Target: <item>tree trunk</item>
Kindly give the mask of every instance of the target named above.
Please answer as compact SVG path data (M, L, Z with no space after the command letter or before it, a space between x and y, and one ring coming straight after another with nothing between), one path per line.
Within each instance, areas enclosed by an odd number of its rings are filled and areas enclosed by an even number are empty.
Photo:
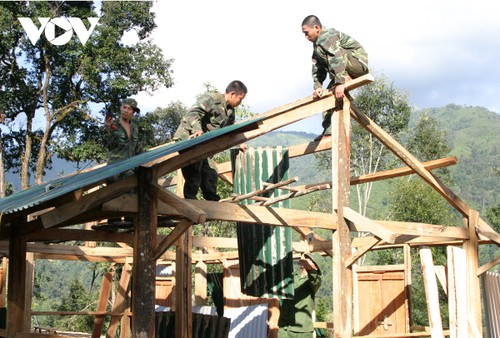
M29 164L31 156L32 150L32 131L31 133L33 122L33 115L27 114L26 134L25 141L25 147L24 152L21 159L21 187L23 191L29 187Z
M41 184L43 181L43 176L45 167L47 160L47 147L48 141L51 135L50 122L51 124L50 115L47 111L46 116L46 124L44 133L41 140L40 147L37 160L35 176L35 180L36 184Z
M0 131L0 198L4 198L5 196L5 173L3 155L3 142L1 130Z

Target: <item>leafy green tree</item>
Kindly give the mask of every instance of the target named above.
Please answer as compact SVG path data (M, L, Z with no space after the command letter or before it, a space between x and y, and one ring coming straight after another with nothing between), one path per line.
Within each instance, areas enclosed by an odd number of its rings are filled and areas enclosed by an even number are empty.
M181 117L186 113L187 107L179 101L175 102L171 102L167 107L163 108L158 107L154 111L139 119L139 125L141 129L141 134L146 141L145 147L154 147L172 141L173 136L179 125Z
M370 117L374 122L391 135L396 138L400 137L405 132L409 122L411 108L409 104L407 93L403 92L397 88L383 76L379 76L374 82L369 85L361 87L355 94L353 104ZM354 176L369 174L388 168L392 159L390 151L370 133L356 123L353 122L351 136L351 171ZM360 185L356 185L357 199L358 203L358 210L361 214L366 215L373 183L368 183ZM319 166L324 169L331 169L331 155L328 151L319 155L322 160Z
M80 281L75 278L71 283L67 294L63 297L60 305L58 306L57 311L92 311L96 304L96 293L89 293L84 287ZM59 329L80 332L91 332L93 327L94 320L94 316L71 315L73 316L64 316L55 321L54 325Z
M165 60L160 49L151 42L150 35L156 26L154 22L155 14L151 12L152 2L101 2L99 24L84 46L76 37L63 46L54 46L42 36L34 46L25 36L18 17L36 18L41 17L69 17L86 18L98 16L93 2L66 2L62 1L32 2L0 2L0 26L5 37L0 40L0 78L2 85L0 92L8 117L19 120L20 126L17 135L12 135L9 151L20 160L21 185L23 189L29 187L29 172L34 163L35 182L40 183L49 160L54 153L82 161L102 158L102 154L98 154L99 143L95 140L99 136L97 121L91 114L92 104L104 104L103 110L118 106L121 99L142 91L151 92L162 86L170 87L172 83L170 67L173 60ZM135 32L139 41L128 45L123 41L124 33ZM88 142L87 146L82 146L75 155L64 150L68 147L72 147ZM38 129L34 118L40 114L42 118L42 127ZM9 163L8 168L14 167L17 163ZM62 138L67 142L59 142Z

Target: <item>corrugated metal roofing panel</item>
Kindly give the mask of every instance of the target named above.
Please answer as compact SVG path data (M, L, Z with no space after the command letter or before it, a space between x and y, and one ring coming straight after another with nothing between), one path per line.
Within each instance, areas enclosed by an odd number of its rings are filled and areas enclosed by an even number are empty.
M281 227L277 226L238 224L237 228L241 283L242 292L248 295L270 298L288 298L293 297L293 284L292 229L288 227ZM273 148L248 149L245 154L241 154L235 159L234 192L238 194L244 194L264 188L263 182L277 183L288 178L289 163L288 158L288 149L280 147ZM281 193L280 189L275 189L272 196L266 193L264 197L278 197ZM289 207L289 199L279 203L276 207ZM242 203L249 204L254 202L250 200L246 200Z
M268 309L268 304L260 304L251 306L226 309L224 313L224 317L230 318L231 322L229 334L228 338L250 338L267 337L267 331Z
M500 337L500 274L488 271L482 277L483 284L484 290L483 294L484 302L485 306L484 306L486 318L486 326L490 337Z
M260 120L260 116L247 121L213 131L192 139L164 145L138 155L126 160L85 172L78 173L74 175L60 178L50 182L34 186L4 198L0 199L0 215L5 215L22 211L64 195L73 191L93 185L106 179L167 155L177 152L185 151L207 141L235 131L248 129L250 125Z

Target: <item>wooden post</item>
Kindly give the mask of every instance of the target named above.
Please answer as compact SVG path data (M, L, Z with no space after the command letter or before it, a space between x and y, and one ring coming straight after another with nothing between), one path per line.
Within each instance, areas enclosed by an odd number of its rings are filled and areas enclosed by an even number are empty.
M192 308L191 293L192 289L191 284L192 272L191 274L192 262L191 256L192 248L192 229L190 226L180 237L177 242L176 257L175 282L175 338L192 338ZM180 169L178 171L178 184L176 192L178 196L183 197L184 180Z
M480 280L477 271L479 266L478 253L478 237L476 231L479 221L479 213L475 210L469 209L468 221L466 225L469 231L469 240L464 241L464 246L467 264L467 295L468 323L469 337L482 337L482 318L480 286Z
M447 246L448 284L448 296L449 318L449 322L450 338L464 338L468 337L467 321L467 291L466 260L465 251L461 248L453 246Z
M25 301L24 316L25 320L23 328L24 332L30 332L31 326L31 311L33 291L34 277L34 272L35 268L34 267L35 261L33 252L26 252L26 274L25 291L24 289L25 295Z
M153 257L156 246L157 222L157 198L151 192L151 188L152 184L157 182L156 167L148 168L138 167L138 182L137 186L138 200L138 212L137 217L134 221L134 256L133 275L132 298L132 327L133 337L138 338L155 338L155 291L156 263Z
M405 306L406 318L405 333L411 333L411 325L412 321L411 314L411 301L412 273L411 247L407 244L403 245L404 259L404 263L405 269L404 267L405 281Z
M334 255L332 260L333 264L333 288L334 328L334 337L352 337L352 307L353 289L352 272L351 268L346 266L347 261L351 255L351 249L350 244L351 238L349 229L343 215L343 208L349 204L350 172L350 102L348 98L344 97L342 110L335 111L332 115L331 132L332 130L332 206L333 210L336 214L338 225L338 229L334 233L332 237L332 247Z
M27 247L26 238L20 235L20 231L26 222L18 217L12 221L9 244L9 258L8 281L9 288L7 298L7 338L15 338L17 334L22 333L24 328L25 322L29 319L25 317L25 302L26 296L25 292L26 280L26 253Z
M100 292L96 309L96 311L106 311L111 289L112 285L113 277L114 273L110 272L106 272L103 276ZM91 338L100 338L101 334L104 324L104 315L94 317L94 323Z
M179 239L176 254L176 274L175 299L176 303L175 312L175 338L188 338L192 337L192 306L191 293L192 289L191 285L192 271L191 273L192 263L192 259L191 255L192 247L192 229L190 226Z
M442 321L440 312L438 288L431 251L429 247L425 246L420 248L421 263L424 280L426 299L429 321L431 329L431 337L433 338L444 337L442 325Z
M206 305L207 299L207 264L203 260L201 250L200 253L200 258L199 262L195 265L195 305L202 306Z

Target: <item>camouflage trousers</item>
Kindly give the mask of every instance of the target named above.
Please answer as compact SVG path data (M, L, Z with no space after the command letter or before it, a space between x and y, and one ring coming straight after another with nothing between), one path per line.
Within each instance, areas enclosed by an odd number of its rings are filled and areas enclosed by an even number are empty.
M197 199L198 190L201 188L202 193L205 200L217 201L221 199L217 194L217 186L218 176L216 170L211 167L207 158L182 168L182 172L185 180L184 189L184 198L189 199Z
M354 79L364 75L368 74L369 70L366 62L357 58L351 51L347 51L344 56L346 64L346 69L350 77ZM331 134L331 116L335 110L341 109L341 102L337 101L335 109L331 109L327 111L323 112L323 120L322 125L323 129L323 134L327 135ZM333 92L335 84L333 81L328 85L328 89Z

